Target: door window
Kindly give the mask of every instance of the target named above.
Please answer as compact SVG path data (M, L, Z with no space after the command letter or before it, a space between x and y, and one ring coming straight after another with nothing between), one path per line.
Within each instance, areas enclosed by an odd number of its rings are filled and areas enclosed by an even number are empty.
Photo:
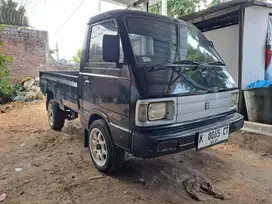
M93 67L106 68L116 68L116 63L108 62L104 62L102 57L102 53L103 45L102 46L103 39L103 35L107 34L108 35L118 35L118 28L116 23L113 19L109 21L105 22L94 25L91 30L90 46L89 49L89 57L88 62L89 66ZM123 63L123 52L121 44L121 40L120 43L120 58L119 62Z

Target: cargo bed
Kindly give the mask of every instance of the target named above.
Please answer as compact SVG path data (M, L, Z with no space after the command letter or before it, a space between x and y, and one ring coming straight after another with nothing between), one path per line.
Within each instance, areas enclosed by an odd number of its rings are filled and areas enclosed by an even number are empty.
M41 71L40 74L41 91L45 94L53 94L53 98L62 105L67 107L76 112L78 112L78 78L79 72L77 71Z

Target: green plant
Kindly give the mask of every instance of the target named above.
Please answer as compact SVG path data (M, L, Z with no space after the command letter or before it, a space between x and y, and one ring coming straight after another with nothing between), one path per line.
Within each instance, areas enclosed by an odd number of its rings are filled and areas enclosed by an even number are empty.
M179 17L181 17L191 13L197 11L197 9L200 9L201 4L206 4L206 1L196 0L168 0L167 5L168 16ZM161 11L161 2L158 3L151 6L150 11L153 13L158 13L158 15Z
M76 53L76 55L72 57L73 61L77 64L80 64L80 60L82 55L82 50L83 49L79 48Z
M209 3L208 7L215 6L215 5L225 2L222 0L212 0L210 4Z
M8 56L3 53L2 52L3 43L0 39L0 103L2 103L7 101L10 99L11 99L13 91L13 86L11 82L9 66L13 61L13 57L12 56ZM1 27L0 29L1 31Z
M171 16L179 18L180 17L185 16L189 14L197 11L201 9L202 8L204 8L216 5L223 2L223 0L212 0L212 1L209 5L207 0L168 0L167 5L167 10L168 16ZM159 2L151 6L150 11L153 13L160 14L161 12L161 2Z

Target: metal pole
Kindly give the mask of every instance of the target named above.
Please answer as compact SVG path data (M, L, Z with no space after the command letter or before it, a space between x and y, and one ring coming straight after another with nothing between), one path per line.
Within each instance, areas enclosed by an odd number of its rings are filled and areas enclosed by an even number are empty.
M143 3L144 10L147 12L149 12L149 0L147 0L147 1Z
M97 8L98 14L101 13L101 4L100 0L98 0L98 3Z
M56 56L57 62L60 62L59 55L59 46L57 41L56 44Z
M238 60L238 82L239 94L238 111L239 113L243 112L242 107L245 102L243 101L242 80L243 61L243 44L244 26L244 21L245 9L243 8L238 12L238 16L239 32L239 44L238 51L239 49ZM244 113L243 115L245 115Z
M161 7L161 11L162 13L160 14L168 16L167 15L167 0L162 0L161 2L162 6Z

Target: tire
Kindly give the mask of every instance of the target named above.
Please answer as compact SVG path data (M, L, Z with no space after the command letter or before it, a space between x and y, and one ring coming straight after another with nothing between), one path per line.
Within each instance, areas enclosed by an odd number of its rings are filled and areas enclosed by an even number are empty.
M98 170L98 171L109 174L113 173L119 170L122 166L124 162L125 156L125 151L116 146L113 141L108 127L104 120L100 119L95 121L91 124L91 125L89 129L89 149L91 158L95 166Z
M64 111L63 111L59 108L59 104L53 99L51 99L48 103L47 112L48 110L48 121L50 126L53 130L57 130L59 131L63 128L65 121L65 116Z

